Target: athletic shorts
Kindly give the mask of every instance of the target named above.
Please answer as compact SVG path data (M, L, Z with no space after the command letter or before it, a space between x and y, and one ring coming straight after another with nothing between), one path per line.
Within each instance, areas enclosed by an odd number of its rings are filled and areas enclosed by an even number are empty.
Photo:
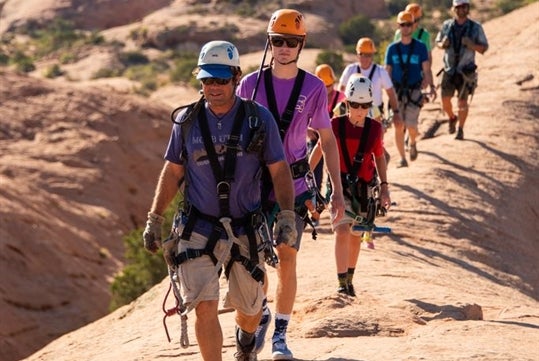
M181 292L184 303L188 304L197 299L200 293L205 292L199 300L206 301L219 300L219 293L220 289L219 278L216 267L209 256L205 255L183 262L179 267L179 274L181 285ZM225 297L224 306L233 308L247 315L255 315L261 310L264 294L261 282L257 282L249 273L244 266L234 261L229 275L228 284L228 291ZM204 249L208 239L204 236L193 232L189 241L181 240L179 244L179 253L184 252L187 248ZM219 240L214 250L214 254L218 260L225 258L224 265L228 264L230 257L230 252L225 256L228 249L228 240ZM239 237L240 254L249 258L248 237L244 235ZM265 272L263 248L259 253L259 267Z
M419 105L407 100L408 99L399 100L399 106L400 114L407 128L418 128L418 120L421 108ZM421 89L410 90L410 98L416 102L420 101L422 96Z
M352 231L352 226L359 224L359 223L356 219L351 217L349 214L354 214L354 211L352 210L351 201L346 196L345 199L345 213L341 219L341 220L336 223L332 225L332 229L334 232L336 228L341 225L346 224L350 226L350 231L353 235L357 235Z
M458 73L452 76L444 72L442 77L441 90L442 97L453 97L456 91L457 93L458 99L467 99L471 90L467 86L463 86L464 84L464 80L462 75Z

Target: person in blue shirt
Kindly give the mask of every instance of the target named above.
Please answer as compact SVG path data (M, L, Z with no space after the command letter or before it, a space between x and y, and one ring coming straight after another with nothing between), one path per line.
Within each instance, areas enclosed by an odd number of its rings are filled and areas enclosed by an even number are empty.
M405 156L404 137L407 130L409 134L410 160L414 161L418 155L416 143L418 132L418 121L419 113L423 103L422 89L426 89L432 82L427 48L423 43L412 38L414 20L413 13L406 11L398 13L397 22L401 31L401 41L391 43L386 50L385 67L390 76L395 88L399 104L400 120L394 120L395 134L395 141L401 160L396 167L407 167L408 163ZM436 91L431 86L431 93Z

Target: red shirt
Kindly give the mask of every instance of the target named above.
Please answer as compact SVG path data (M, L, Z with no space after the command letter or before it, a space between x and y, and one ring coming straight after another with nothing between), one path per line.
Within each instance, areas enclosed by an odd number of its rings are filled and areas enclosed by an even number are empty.
M370 120L371 123L366 146L364 149L364 159L357 173L359 178L368 183L374 178L376 167L374 157L378 157L383 156L383 129L381 123L369 118L365 118ZM340 139L339 125L344 117L345 129L345 142L351 165L357 152L364 128L365 127L356 127L350 122L347 115L340 117L332 118L332 128L336 138L339 152L341 173L348 174L348 169L343 156L342 143Z

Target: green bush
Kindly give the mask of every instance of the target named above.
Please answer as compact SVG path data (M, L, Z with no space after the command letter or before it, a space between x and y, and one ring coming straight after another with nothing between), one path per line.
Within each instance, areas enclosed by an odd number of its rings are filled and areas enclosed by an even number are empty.
M328 64L334 70L335 74L341 73L344 68L344 60L342 54L340 53L328 50L324 50L317 55L316 62L317 65L324 64Z
M44 72L44 76L48 78L55 78L60 76L63 75L63 72L58 64L54 64L54 65L48 67Z
M376 41L376 35L375 26L371 22L370 18L364 15L359 15L354 17L349 20L344 22L339 26L338 33L342 40L345 45L349 45L356 44L358 39L362 37L369 37Z
M122 271L116 275L110 287L112 295L111 302L109 306L110 312L133 301L152 287L163 280L168 274L168 268L163 258L161 250L154 254L149 253L143 246L142 234L143 230L140 228L130 232L124 238L126 265ZM182 194L178 193L175 199L167 209L164 215L165 219L162 229L162 235L166 237L171 227L172 220L178 204L183 198Z

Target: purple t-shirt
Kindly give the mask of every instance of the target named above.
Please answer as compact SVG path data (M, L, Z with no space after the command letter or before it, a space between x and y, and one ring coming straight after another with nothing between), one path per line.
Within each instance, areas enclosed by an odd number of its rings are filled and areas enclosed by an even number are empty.
M266 129L266 134L263 146L263 151L259 153L249 153L245 151L250 138L250 132L249 123L245 117L240 134L240 142L241 150L237 154L236 161L235 178L231 184L230 199L230 211L233 218L242 217L260 207L261 203L260 185L261 167L261 161L267 164L271 164L285 159L283 147L279 135L279 131L271 113L265 108L257 104L257 112ZM186 179L188 186L186 190L186 197L193 206L203 213L216 217L220 214L215 179L203 141L200 127L198 121L192 121L185 143L187 154ZM207 118L215 149L221 168L223 167L227 141L231 132L236 113L241 103L237 97L233 108L223 117L219 120L209 109L206 103L204 108ZM185 165L181 155L183 147L182 128L179 124L174 124L165 155L165 159L173 163ZM175 119L180 120L185 111L182 111Z
M322 81L317 77L307 71L303 84L294 112L292 121L288 129L283 142L287 161L291 164L306 157L307 155L307 145L306 140L308 127L315 129L331 128L331 124L327 109L327 94L326 89ZM279 114L283 114L293 89L295 78L289 79L282 79L272 76L273 84L277 106ZM251 98L256 82L257 72L253 72L245 76L241 81L236 93L243 98ZM258 87L255 100L268 108L267 95L262 74ZM294 180L296 197L307 190L307 184L303 178Z

